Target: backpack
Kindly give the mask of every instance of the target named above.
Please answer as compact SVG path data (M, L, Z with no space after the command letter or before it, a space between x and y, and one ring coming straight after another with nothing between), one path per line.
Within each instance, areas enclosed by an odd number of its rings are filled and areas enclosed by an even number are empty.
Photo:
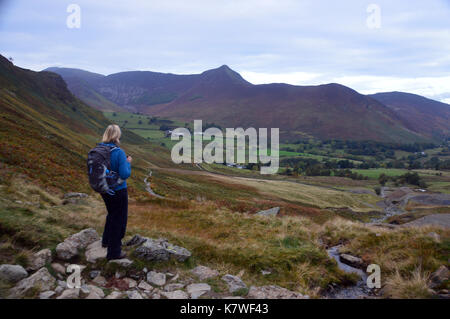
M87 172L89 179L89 183L93 190L102 194L106 193L110 194L114 194L113 189L124 181L119 177L118 173L111 170L110 155L113 150L118 149L118 147L99 144L97 146L89 151L87 161Z

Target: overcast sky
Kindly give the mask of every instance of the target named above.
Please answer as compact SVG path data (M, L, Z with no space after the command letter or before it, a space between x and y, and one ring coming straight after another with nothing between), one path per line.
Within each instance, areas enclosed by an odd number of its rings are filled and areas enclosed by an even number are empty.
M423 95L450 103L450 0L412 0L378 1L344 0L340 1L302 0L171 0L124 1L108 0L42 0L36 1L12 0L0 0L0 54L13 58L16 65L39 71L49 66L74 67L104 74L133 70L146 70L184 74L197 73L226 64L253 83L283 82L302 85L336 82L349 86L362 93L370 93L399 90ZM69 4L77 4L81 10L81 28L69 28L67 22ZM379 8L381 20L376 19Z

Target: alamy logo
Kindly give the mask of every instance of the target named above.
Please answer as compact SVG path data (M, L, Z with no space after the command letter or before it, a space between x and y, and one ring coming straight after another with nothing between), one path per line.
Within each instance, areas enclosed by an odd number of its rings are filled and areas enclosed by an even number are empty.
M69 29L71 29L75 28L80 29L81 27L81 9L79 5L77 4L71 4L67 6L67 13L70 13L66 20L66 24Z
M171 152L172 161L177 164L184 163L194 163L199 164L204 162L209 164L216 163L221 164L225 163L230 164L246 164L246 153L248 153L248 163L256 164L260 163L262 165L260 170L261 174L277 174L279 167L279 128L271 128L270 143L270 153L268 149L268 132L267 128L259 128L258 132L255 128L248 128L245 130L242 128L226 128L225 137L219 128L212 127L207 129L203 132L202 125L202 120L194 120L194 126L193 139L191 132L186 128L177 128L171 132L171 140L179 140L181 136L181 141L174 145ZM203 149L203 141L211 141L206 145ZM224 138L225 140L225 159L224 156ZM248 138L248 148L246 147ZM194 144L192 148L192 139Z
M381 7L377 4L370 4L367 8L366 12L370 14L369 15L366 21L367 27L370 29L380 29L381 27Z
M81 269L80 265L72 264L67 267L67 273L71 273L67 278L66 284L69 289L80 288L81 288Z
M376 288L378 289L381 288L381 270L379 265L375 264L370 264L367 268L366 272L372 274L368 276L366 281L367 287L371 289Z

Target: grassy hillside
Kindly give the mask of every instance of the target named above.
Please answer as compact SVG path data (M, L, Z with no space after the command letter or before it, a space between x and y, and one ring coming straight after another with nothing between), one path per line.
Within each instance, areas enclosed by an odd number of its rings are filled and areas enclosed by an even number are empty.
M311 137L322 139L375 140L379 141L408 142L425 140L418 134L411 131L403 126L395 113L377 101L362 95L351 89L337 84L332 84L317 86L306 86L302 87L283 84L251 85L237 83L229 79L220 78L220 81L212 82L205 78L179 98L173 102L163 105L141 108L142 112L174 119L186 121L198 119L226 127L276 127L280 128L281 141L294 141ZM200 96L203 98L191 99L192 96ZM216 70L217 74L224 70Z
M16 173L20 173L46 187L51 187L64 191L90 191L85 170L87 152L100 140L102 132L110 122L99 112L86 105L71 94L60 76L49 72L34 72L18 68L14 66L4 58L0 56L0 82L1 86L0 95L0 143L1 175L3 180ZM168 155L167 150L151 144L141 137L124 129L122 141L126 151L136 156L133 173L130 181L131 187L131 192L143 192L143 178L147 174L148 160L156 162Z
M62 76L67 84L68 88L74 95L87 104L99 110L106 111L117 111L121 110L121 107L106 98L94 89L95 84L102 79L104 75L99 74L77 69L53 67L43 70L46 71L56 73Z
M422 132L431 137L442 139L450 136L450 105L413 94L401 92L387 92L385 93L379 93L371 95L370 96L384 104L396 112L408 128L416 132Z
M352 285L357 277L340 271L335 262L327 256L326 247L344 243L343 251L363 258L365 263L375 263L381 266L384 296L398 298L427 298L432 297L427 286L429 274L447 261L450 233L442 229L431 227L417 229L399 228L395 230L366 225L338 218L332 218L320 221L302 217L267 218L248 214L239 214L217 202L192 200L167 200L154 199L130 203L130 216L127 235L127 239L136 234L157 238L163 237L192 251L193 257L184 263L146 263L135 261L138 267L177 273L183 278L189 276L189 270L198 265L206 265L218 270L222 274L239 274L248 285L270 285L275 284L307 294L316 299L324 295L330 284L342 286ZM0 186L0 262L5 263L17 263L27 266L32 253L44 247L53 248L66 237L87 227L93 227L101 233L105 211L103 203L93 196L76 204L62 205L59 198L16 177L10 187ZM228 290L219 279L212 279L207 281L217 293ZM25 203L37 195L40 199L40 205ZM428 234L432 231L442 238L437 242ZM261 270L270 271L270 275L262 275ZM0 284L0 297L3 288Z

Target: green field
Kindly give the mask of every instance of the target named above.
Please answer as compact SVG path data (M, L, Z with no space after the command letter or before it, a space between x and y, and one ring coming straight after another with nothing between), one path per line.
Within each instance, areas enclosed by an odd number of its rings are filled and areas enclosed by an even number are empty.
M150 141L161 145L171 149L173 145L177 143L177 141L172 141L171 139L164 136L164 131L160 130L160 126L166 125L170 127L184 127L186 123L163 119L158 119L151 123L151 117L146 115L123 112L104 112L104 114L108 119L117 124L122 128L125 128L141 136Z
M391 169L379 168L377 169L352 169L352 171L367 177L371 179L378 179L381 174L385 174L387 176L399 176L404 174L408 172L408 170L406 169Z

